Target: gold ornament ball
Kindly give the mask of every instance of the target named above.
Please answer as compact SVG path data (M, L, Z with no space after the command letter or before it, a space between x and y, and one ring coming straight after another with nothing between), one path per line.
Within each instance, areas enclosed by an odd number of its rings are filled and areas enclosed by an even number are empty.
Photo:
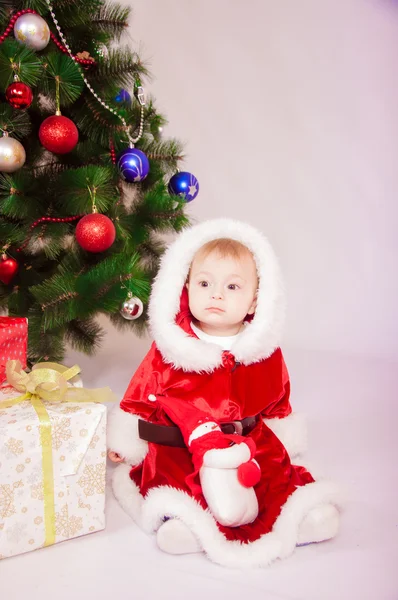
M17 41L25 45L34 50L39 51L43 49L48 45L50 38L50 30L46 21L39 15L31 13L21 15L16 21L14 27L14 35Z
M26 158L25 150L22 144L17 140L8 136L3 136L0 140L0 172L11 173L16 171L24 165Z

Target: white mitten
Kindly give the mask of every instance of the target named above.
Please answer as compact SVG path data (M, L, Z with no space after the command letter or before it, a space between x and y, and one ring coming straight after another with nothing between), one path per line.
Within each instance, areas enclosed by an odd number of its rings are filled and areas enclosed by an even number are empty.
M200 472L200 480L204 496L211 512L217 521L222 525L232 527L237 527L254 521L258 514L258 501L253 487L244 487L240 482L238 478L237 468L227 469L212 468L203 466Z

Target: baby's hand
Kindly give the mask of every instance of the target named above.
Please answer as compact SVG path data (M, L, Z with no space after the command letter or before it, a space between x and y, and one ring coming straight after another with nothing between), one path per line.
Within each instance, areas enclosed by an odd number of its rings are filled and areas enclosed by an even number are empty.
M108 451L108 457L112 462L117 463L124 462L124 460L120 455L113 451Z

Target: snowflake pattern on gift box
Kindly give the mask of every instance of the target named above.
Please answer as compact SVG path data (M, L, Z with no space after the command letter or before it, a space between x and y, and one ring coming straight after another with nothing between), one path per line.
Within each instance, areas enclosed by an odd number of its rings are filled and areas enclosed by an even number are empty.
M67 445L67 449L69 453L74 453L77 449L77 445L75 441L73 440Z
M83 474L78 481L79 486L83 489L84 494L87 496L91 496L95 494L104 494L105 490L105 463L100 463L96 465L87 465L84 469Z
M70 418L55 418L52 424L52 440L54 449L58 450L62 447L63 442L68 440L72 437L72 433L70 427L71 422Z
M40 501L41 501L45 500L44 499L43 481L39 483L31 486L31 497Z
M91 449L95 449L96 447L96 445L99 440L100 439L98 435L94 435L91 442L90 443L89 448Z
M41 466L36 466L26 478L27 483L31 485L36 484L42 479L42 470Z
M3 518L11 517L12 515L16 513L16 508L14 502L15 502L14 493L14 487L9 484L0 484L0 517Z
M23 522L19 521L7 529L7 540L12 543L18 543L26 536L27 524Z
M78 507L82 509L86 509L91 510L91 506L92 505L83 503L83 502L79 496L78 503Z
M60 410L59 412L65 414L72 414L78 412L79 412L83 409L79 406L66 406L66 407Z
M61 536L69 538L76 535L80 531L82 530L83 525L81 517L77 517L73 515L69 515L68 509L68 505L64 504L62 508L60 513L56 513L55 517L55 521L56 535L61 535Z
M8 452L15 455L16 456L24 453L23 442L23 440L18 440L14 438L9 438L8 442L5 443L5 447L7 448Z

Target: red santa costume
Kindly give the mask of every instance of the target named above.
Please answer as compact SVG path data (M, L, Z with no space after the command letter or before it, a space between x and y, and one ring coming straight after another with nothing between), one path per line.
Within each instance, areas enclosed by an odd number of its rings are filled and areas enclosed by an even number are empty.
M333 517L340 502L338 488L329 481L316 481L304 467L292 465L291 459L305 448L305 429L301 420L291 409L289 376L279 347L284 314L283 290L277 260L266 238L250 225L228 219L215 219L184 230L164 254L151 294L149 316L154 343L133 377L119 407L109 415L108 447L125 459L115 470L113 480L114 494L127 513L148 533L155 533L166 525L165 519L178 519L188 527L208 557L219 564L233 567L262 566L292 553L297 544L321 540L334 535L336 527L322 537L323 515L331 508ZM226 351L219 345L198 338L193 329L185 285L194 254L206 243L217 238L231 238L244 244L252 253L256 264L259 281L255 315ZM241 464L250 464L261 474L248 483L238 477ZM242 514L239 503L250 503L249 513ZM167 446L170 435L175 442Z

